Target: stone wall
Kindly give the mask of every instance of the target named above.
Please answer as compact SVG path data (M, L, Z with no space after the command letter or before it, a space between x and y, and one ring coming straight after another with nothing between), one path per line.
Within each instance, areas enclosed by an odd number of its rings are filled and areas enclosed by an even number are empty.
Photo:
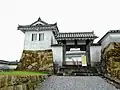
M34 51L36 50L31 51L33 50L23 50L23 53L19 63L18 64L17 70L28 71L42 71L43 73L43 71L47 72L51 72L49 73L53 72L53 59L52 50L41 50L43 51L39 50Z
M114 42L111 43L105 48L101 51L102 55L101 53L101 58L102 70L100 70L104 72L102 73L109 75L111 77L118 79L120 79L120 43Z
M34 90L38 84L42 82L42 81L48 77L47 75L42 75L44 76L39 75L29 76L31 75L27 76L15 76L1 75L0 78L0 90Z

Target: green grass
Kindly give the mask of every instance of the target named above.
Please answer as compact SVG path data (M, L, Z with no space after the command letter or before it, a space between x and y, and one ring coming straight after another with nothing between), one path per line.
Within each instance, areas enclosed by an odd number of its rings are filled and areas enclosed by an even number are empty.
M47 75L47 73L43 72L35 72L23 71L2 71L1 70L0 75L8 75L15 76L28 75Z

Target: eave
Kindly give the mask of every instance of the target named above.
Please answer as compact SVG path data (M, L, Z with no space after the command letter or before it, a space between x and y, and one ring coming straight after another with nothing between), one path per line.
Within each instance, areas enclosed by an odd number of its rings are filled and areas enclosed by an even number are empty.
M120 33L120 30L109 30L97 43L101 44L101 43L106 36L110 33Z

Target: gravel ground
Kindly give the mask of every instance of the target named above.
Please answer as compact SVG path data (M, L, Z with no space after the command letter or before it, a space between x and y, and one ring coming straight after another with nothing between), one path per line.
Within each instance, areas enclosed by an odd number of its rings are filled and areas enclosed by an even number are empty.
M37 90L120 90L118 89L117 89L112 85L108 83L104 80L101 78L97 76L52 76L50 77L44 81L41 87L41 88L39 87L35 89Z

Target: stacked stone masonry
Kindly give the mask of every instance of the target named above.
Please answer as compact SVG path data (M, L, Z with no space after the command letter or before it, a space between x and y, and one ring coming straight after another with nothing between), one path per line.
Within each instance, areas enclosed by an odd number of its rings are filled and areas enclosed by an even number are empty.
M46 50L40 51L42 50L35 50L37 51L33 50L34 51L30 50L23 50L23 52L22 56L20 60L20 63L18 65L17 70L28 71L43 71L52 73L53 71L53 57L52 50Z
M101 54L101 58L102 68L103 66L102 71L111 77L115 78L120 80L120 43L116 42L113 42L111 43L105 48L101 51L102 55Z
M40 82L41 82L49 76L46 75L42 75L44 76L38 75L37 75L29 76L31 75L27 76L15 76L1 75L0 78L0 90L34 90Z

